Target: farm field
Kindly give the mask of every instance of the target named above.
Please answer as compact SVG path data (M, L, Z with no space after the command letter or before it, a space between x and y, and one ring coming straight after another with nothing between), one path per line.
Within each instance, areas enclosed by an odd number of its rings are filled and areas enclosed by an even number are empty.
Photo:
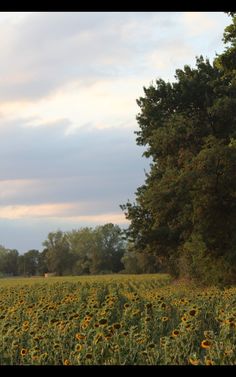
M172 284L168 275L159 275L117 275L78 277L64 277L16 279L0 279L0 364L15 365L99 365L120 364L131 365L236 365L236 287L221 290L216 288L198 288L184 284Z

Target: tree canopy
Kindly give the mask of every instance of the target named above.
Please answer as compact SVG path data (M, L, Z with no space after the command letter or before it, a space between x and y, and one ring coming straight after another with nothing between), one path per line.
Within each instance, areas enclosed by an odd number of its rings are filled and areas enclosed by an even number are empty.
M148 87L144 87L144 96L137 100L140 110L137 119L139 126L137 133L137 145L146 146L144 156L152 159L149 172L146 176L145 183L137 189L135 202L126 204L121 206L131 223L127 233L136 253L147 253L155 256L161 266L176 276L185 275L208 282L233 281L236 275L236 136L236 16L232 13L232 24L225 29L224 37L225 50L221 55L217 55L212 64L201 56L196 58L196 68L185 65L183 69L176 69L176 81L172 83L160 79Z

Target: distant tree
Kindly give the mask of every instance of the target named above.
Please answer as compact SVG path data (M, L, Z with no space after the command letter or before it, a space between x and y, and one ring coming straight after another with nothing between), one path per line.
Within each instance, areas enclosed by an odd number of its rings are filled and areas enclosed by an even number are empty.
M44 275L47 271L48 273L47 260L46 256L47 254L47 249L44 249L43 251L39 253L38 258L38 271L39 275Z
M74 230L67 233L69 243L71 252L73 256L74 264L73 263L72 273L76 275L90 274L91 260L91 255L95 247L95 243L93 229L88 227L86 227L78 230Z
M43 243L44 248L45 246L46 265L49 272L54 272L60 276L66 274L70 274L72 269L71 256L70 252L69 243L66 235L61 230L56 232L52 232L48 234L48 238Z
M95 229L89 228L83 228L66 233L70 244L70 249L74 259L74 265L73 272L76 274L97 274L107 272L117 272L124 268L121 261L124 251L124 242L121 230L119 226L111 223L96 227Z
M39 251L34 249L32 249L22 255L21 254L18 258L18 272L20 275L24 275L31 276L35 275L38 273L39 255Z
M7 250L4 246L0 245L0 276L5 274L6 259L7 255Z
M7 253L5 254L4 261L4 265L3 272L8 275L11 275L16 276L18 272L18 258L19 254L17 250L13 249L7 249Z
M123 265L121 259L123 256L125 248L125 242L124 244L123 234L119 226L109 223L102 226L95 227L95 236L97 247L97 252L93 256L93 269L97 272L118 272L123 269Z

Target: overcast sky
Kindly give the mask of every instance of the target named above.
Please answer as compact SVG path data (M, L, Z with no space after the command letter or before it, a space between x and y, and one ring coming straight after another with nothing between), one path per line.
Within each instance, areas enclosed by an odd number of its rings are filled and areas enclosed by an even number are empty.
M8 248L17 248L21 253L33 248L42 250L42 244L49 232L59 229L65 231L86 226L94 226L111 222L124 226L128 224L118 205L134 199L135 191L144 181L148 163L142 156L143 150L136 145L134 130L139 129L135 118L139 110L135 100L143 95L143 88L158 78L174 81L175 70L187 64L194 66L196 56L202 55L212 60L216 54L223 51L222 37L225 26L230 23L230 19L225 13L166 13L162 12L90 13L77 12L71 13L8 13L0 12L0 235L0 244Z

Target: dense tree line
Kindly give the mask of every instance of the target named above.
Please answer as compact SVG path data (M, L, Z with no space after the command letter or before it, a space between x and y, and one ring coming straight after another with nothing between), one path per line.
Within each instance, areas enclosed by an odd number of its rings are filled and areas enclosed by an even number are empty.
M21 255L17 250L13 250L0 247L0 275L5 276L26 276L43 275L47 272L55 273L57 275L76 275L89 274L116 273L121 271L125 268L122 260L126 245L121 227L110 223L94 228L83 228L69 232L58 231L49 233L47 238L43 243L44 249L40 252L37 250L30 250Z
M172 83L160 79L143 90L145 95L137 100L140 110L137 119L140 128L137 134L137 145L146 146L145 156L151 159L150 171L146 176L145 183L137 189L135 202L126 204L121 206L131 223L127 233L130 244L129 257L134 263L142 256L152 268L168 271L175 276L183 276L207 283L230 283L236 281L236 111L236 16L231 11L232 23L225 30L224 36L225 50L221 55L217 55L212 64L201 56L196 59L196 68L185 65L183 69L176 70L176 81Z
M160 272L160 266L156 264L154 256L148 256L144 253L139 255L134 255L131 251L132 245L127 243L124 231L117 225L110 223L95 228L87 227L67 232L58 231L49 233L47 239L42 243L43 247L42 251L33 249L21 254L16 249L10 249L0 246L0 277L15 276L44 276L45 273L53 273L58 276L73 275L83 275L113 273L135 273L133 274L145 273Z

